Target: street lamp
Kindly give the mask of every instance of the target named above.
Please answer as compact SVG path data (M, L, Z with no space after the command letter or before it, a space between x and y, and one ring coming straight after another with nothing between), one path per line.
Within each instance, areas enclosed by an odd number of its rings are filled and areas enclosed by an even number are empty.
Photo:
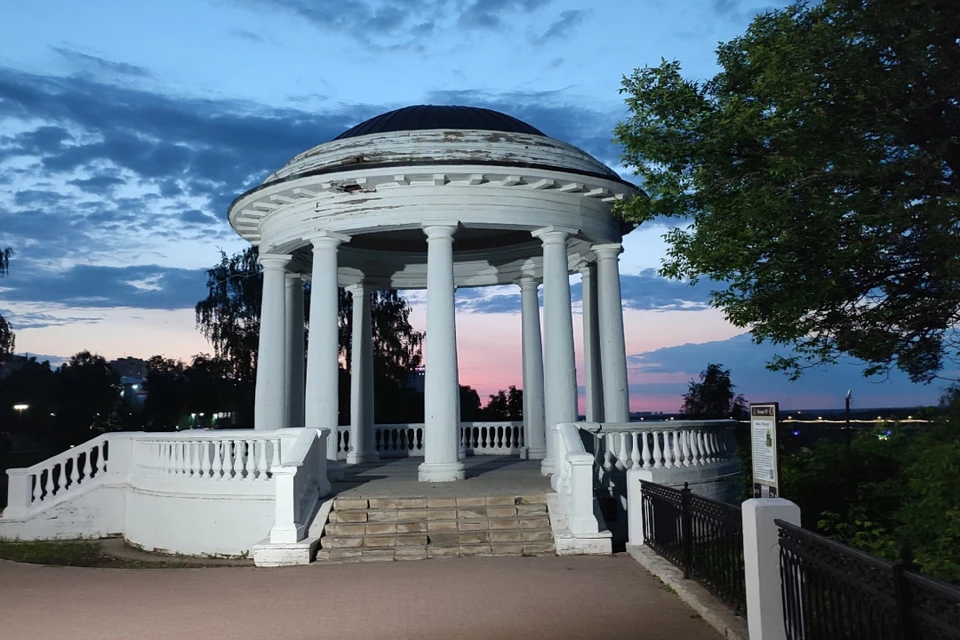
M22 431L22 422L23 418L22 417L25 410L29 409L29 404L20 403L13 405L13 409L19 413L18 423Z

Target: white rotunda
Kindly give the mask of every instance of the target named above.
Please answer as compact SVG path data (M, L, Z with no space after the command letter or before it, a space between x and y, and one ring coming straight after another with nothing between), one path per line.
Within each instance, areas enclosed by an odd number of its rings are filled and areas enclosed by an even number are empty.
M336 435L338 418L338 374L337 287L346 287L354 297L350 445L347 464L375 460L370 296L377 289L427 289L424 461L419 468L420 481L453 481L465 477L459 444L459 388L454 297L456 288L514 284L521 289L525 449L530 458L542 459L543 473L554 473L557 447L551 426L578 420L578 400L569 274L582 274L585 381L588 421L628 422L628 391L618 262L624 226L610 214L614 201L635 195L638 190L592 156L507 115L482 108L447 106L412 106L377 116L299 155L230 205L229 221L238 234L258 247L264 274L255 412L255 429L272 430L283 427L329 428ZM304 279L311 281L310 344L304 355ZM337 437L330 437L326 448L331 478L337 473ZM541 338L538 284L543 283L543 342Z

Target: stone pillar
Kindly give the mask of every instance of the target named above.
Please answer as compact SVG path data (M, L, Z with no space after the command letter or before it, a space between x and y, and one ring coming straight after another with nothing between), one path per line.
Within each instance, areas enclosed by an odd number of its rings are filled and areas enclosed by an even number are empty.
M304 427L305 379L304 303L304 295L303 280L301 274L287 274L285 282L286 304L286 330L285 334L286 352L285 380L286 392L286 427Z
M373 348L371 306L372 289L369 285L361 283L349 287L352 297L351 378L351 406L350 449L347 455L347 464L354 464L378 460L375 448L374 413L373 360Z
M604 422L603 397L603 379L601 373L601 363L600 336L598 322L598 312L596 263L584 263L580 270L582 281L582 316L584 369L586 404L586 420L590 422Z
M778 519L800 527L800 508L791 501L779 498L767 499L750 499L742 503L744 566L748 632L750 640L784 640L787 636L784 622L779 549L779 528L774 521Z
M523 405L525 447L528 458L543 460L546 456L546 435L544 413L544 378L538 293L538 282L532 278L524 278L520 280L522 309Z
M263 280L257 374L255 392L254 428L258 430L273 430L286 427L285 356L285 269L291 259L291 255L263 254L258 258L263 270Z
M312 239L313 249L313 262L311 288L310 322L305 411L305 426L313 428L325 428L331 430L327 441L328 479L338 480L343 478L342 464L337 461L339 373L338 317L338 266L337 253L339 245L348 238L333 234L323 234Z
M424 224L428 247L426 336L428 336L425 382L424 462L419 467L418 479L424 482L441 482L464 479L464 465L459 459L459 403L458 370L455 318L455 297L453 255L454 234L457 228L456 223Z
M618 257L622 250L621 244L593 245L593 251L597 258L598 284L598 299L600 338L600 357L603 381L603 408L605 421L613 423L629 421L629 394L627 376L624 331Z
M556 472L557 433L554 428L558 423L577 421L577 389L567 249L568 231L550 227L533 232L534 236L539 238L543 245L544 301L544 319L543 324L544 344L546 444L546 455L541 466L541 472L546 475Z

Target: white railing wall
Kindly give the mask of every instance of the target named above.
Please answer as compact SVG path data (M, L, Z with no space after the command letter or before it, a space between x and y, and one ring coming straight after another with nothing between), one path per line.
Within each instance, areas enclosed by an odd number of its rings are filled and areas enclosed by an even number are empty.
M580 423L580 428L593 434L595 441L594 453L598 467L608 471L630 469L676 469L705 466L723 463L736 459L735 420L703 420L699 421L673 421L654 423Z
M551 477L551 483L564 505L569 532L574 536L583 535L596 535L600 531L595 509L594 479L593 475L594 457L584 447L577 425L572 423L561 423L554 427L558 444L556 473Z
M101 435L81 445L72 448L31 467L10 469L7 472L9 482L8 491L8 503L4 513L10 517L23 517L32 511L62 500L96 483L101 482L106 474L110 460L113 435Z
M505 421L503 422L460 422L460 449L468 455L519 455L524 446L523 422ZM424 423L375 425L374 448L381 458L420 457L424 456ZM350 444L349 435L350 427L345 425L338 428L338 459L346 459Z
M147 471L157 475L204 480L231 481L266 481L272 477L271 468L282 464L281 448L281 438L278 431L262 435L251 431L235 432L214 432L203 433L149 434L135 438L135 468L139 471Z
M276 521L270 532L270 543L292 543L304 539L311 517L320 497L329 493L330 487L327 475L326 444L330 429L306 429L301 429L285 463L271 467L271 473L276 481Z

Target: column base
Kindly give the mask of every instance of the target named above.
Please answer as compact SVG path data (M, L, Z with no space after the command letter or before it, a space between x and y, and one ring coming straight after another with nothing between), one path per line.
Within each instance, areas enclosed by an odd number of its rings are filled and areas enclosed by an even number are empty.
M346 464L350 465L367 463L379 461L379 455L376 451L366 452L349 451L347 455L346 460Z
M327 477L330 482L336 482L344 480L344 464L340 461L334 461L327 459Z
M528 459L535 460L544 460L546 457L546 448L539 449L535 448L527 448L527 453Z
M556 470L556 464L555 460L544 457L541 463L541 475L550 475L555 474Z
M452 463L422 463L418 468L418 480L421 482L449 482L465 479L465 465L460 461Z

